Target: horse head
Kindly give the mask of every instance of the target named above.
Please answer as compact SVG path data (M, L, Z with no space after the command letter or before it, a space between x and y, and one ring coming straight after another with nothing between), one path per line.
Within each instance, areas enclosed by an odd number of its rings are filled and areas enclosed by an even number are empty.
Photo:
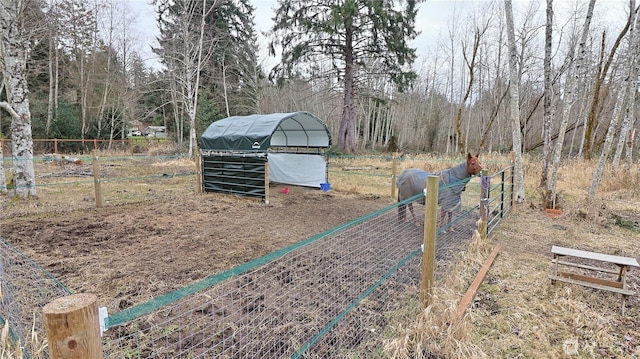
M479 159L479 153L472 157L471 153L468 153L467 160L467 172L470 176L474 176L478 174L482 171L483 167L482 164Z

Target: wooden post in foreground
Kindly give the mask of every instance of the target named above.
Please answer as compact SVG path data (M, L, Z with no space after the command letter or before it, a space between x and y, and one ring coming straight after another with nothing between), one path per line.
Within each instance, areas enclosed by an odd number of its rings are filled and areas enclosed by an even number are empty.
M426 186L425 212L424 225L424 234L422 268L420 295L420 300L422 309L426 308L430 303L435 276L435 246L437 223L438 191L439 176L428 176Z
M43 309L44 315L44 323L48 341L50 359L90 359L103 358L96 294L80 293L57 299L45 305Z
M394 152L392 156L392 170L391 183L391 196L392 200L397 198L396 197L396 188L397 168L397 152Z
M101 187L100 168L98 152L97 150L93 150L93 168L94 182L96 202L96 207L101 209L102 205L102 196Z

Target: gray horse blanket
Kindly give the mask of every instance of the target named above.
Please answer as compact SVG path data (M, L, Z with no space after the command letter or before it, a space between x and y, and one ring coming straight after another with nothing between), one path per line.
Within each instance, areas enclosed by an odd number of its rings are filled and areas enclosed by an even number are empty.
M438 204L446 211L451 212L458 210L461 205L461 192L465 190L466 185L471 179L467 171L467 165L466 161L449 169L434 173L428 172L418 169L413 168L403 171L398 177L396 182L398 189L398 199L401 201L423 192L426 186L427 177L434 175L439 176ZM421 198L419 203L424 204L425 199Z

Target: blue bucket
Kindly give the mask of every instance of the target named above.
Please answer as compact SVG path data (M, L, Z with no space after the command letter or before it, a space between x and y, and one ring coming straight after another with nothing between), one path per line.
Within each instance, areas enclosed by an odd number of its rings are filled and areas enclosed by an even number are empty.
M329 183L322 183L321 182L320 187L323 192L326 192L330 190L331 188Z

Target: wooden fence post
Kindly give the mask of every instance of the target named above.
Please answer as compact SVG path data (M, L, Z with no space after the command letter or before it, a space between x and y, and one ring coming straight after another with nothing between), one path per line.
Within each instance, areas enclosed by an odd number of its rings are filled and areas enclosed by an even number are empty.
M103 358L96 294L80 293L56 299L43 307L45 328L48 341L50 359L92 359Z
M96 202L96 207L101 209L102 205L102 196L101 187L100 168L99 159L97 150L93 150L93 168L94 182Z
M200 153L199 152L195 154L196 177L196 193L202 193L202 172L201 167L202 169L201 162L202 158Z
M420 301L423 309L427 307L430 303L435 276L434 277L435 267L435 245L437 224L438 188L439 176L428 176L426 186L425 212L424 225L424 233L423 250L421 283L420 296Z
M394 199L396 198L396 188L397 168L397 152L394 152L392 156L392 166L391 187L391 198Z

